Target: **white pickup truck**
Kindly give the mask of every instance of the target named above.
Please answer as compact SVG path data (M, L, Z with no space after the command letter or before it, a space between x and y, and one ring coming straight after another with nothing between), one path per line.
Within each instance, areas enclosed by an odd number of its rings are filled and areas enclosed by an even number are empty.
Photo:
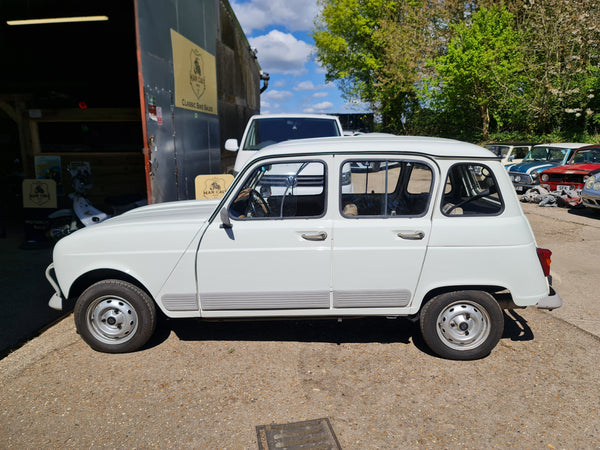
M341 125L337 116L309 114L273 114L271 115L253 115L248 122L241 140L241 144L235 139L228 139L225 143L225 150L238 152L234 167L234 174L238 174L249 158L255 155L256 151L273 144L289 140L323 137L343 136Z

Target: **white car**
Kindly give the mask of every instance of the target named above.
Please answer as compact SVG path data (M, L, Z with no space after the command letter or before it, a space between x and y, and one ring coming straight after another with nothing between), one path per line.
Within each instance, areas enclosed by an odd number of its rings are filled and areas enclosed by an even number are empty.
M344 135L339 119L335 116L319 114L265 114L252 116L247 123L240 145L236 139L228 139L225 143L225 149L229 151L237 151L236 159L234 167L234 174L238 173L249 159L259 150L269 145L289 140L323 137L335 137Z
M563 302L549 284L550 250L539 249L505 169L494 155L481 147L452 140L411 137L365 137L353 139L345 138L289 141L265 149L248 162L221 200L173 202L142 207L67 236L56 244L52 263L45 272L56 291L49 305L60 310L64 302L75 302L74 317L80 335L93 349L106 352L127 352L141 348L155 331L157 308L170 318L238 319L247 318L338 318L363 316L418 317L425 342L442 358L471 359L486 356L498 342L504 329L502 308L532 307L557 309ZM296 188L304 172L312 173L310 191ZM277 178L281 166L295 168L289 176ZM279 192L273 193L273 180L278 180ZM352 193L342 189L351 182Z
M520 163L530 151L533 144L513 143L495 143L483 145L484 147L491 151L501 158L501 161L503 165Z

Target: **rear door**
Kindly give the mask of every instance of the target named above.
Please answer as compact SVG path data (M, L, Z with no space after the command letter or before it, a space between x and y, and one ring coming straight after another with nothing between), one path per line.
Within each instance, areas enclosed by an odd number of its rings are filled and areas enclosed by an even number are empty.
M347 159L341 164L340 185L349 175L353 193L342 193L339 206L340 218L334 222L334 235L332 259L333 308L393 308L407 306L411 300L417 285L424 259L431 228L431 195L434 181L435 165L423 158L395 158L384 157L365 160Z

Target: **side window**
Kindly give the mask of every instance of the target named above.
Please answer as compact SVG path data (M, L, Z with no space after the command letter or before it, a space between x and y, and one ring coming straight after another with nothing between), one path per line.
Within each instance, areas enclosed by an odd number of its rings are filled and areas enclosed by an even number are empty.
M503 209L503 205L496 181L490 169L485 165L466 163L460 163L451 167L447 176L442 204L442 212L446 215L452 216L495 215L500 213Z
M250 173L236 195L229 208L230 217L243 220L261 218L282 219L280 218L311 217L323 216L325 209L326 187L325 164L319 161L304 161L306 162L279 163L260 166Z
M345 162L342 167L340 192L341 196L340 209L343 217L365 217L418 216L425 213L429 202L433 179L431 168L425 164L411 161L389 160L355 160Z
M515 155L515 159L523 159L527 154L529 150L529 148L527 147L517 147L514 149Z

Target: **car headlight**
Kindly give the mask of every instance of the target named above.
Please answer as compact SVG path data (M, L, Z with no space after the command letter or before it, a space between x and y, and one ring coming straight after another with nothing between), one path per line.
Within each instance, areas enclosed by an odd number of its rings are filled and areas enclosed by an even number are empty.
M600 191L600 182L596 182L595 184L594 182L593 189L595 189L593 190Z
M549 181L550 176L547 174L543 174L541 175L541 179L544 183L545 182Z
M515 177L512 175L510 175L510 179L512 183L513 182L515 181Z
M595 176L587 176L589 177L584 177L585 187L587 189L592 189L596 181L596 180Z
M537 179L539 174L538 171L532 171L531 173L531 177L533 180Z
M514 179L515 182L520 182L521 180L521 176L515 176Z

